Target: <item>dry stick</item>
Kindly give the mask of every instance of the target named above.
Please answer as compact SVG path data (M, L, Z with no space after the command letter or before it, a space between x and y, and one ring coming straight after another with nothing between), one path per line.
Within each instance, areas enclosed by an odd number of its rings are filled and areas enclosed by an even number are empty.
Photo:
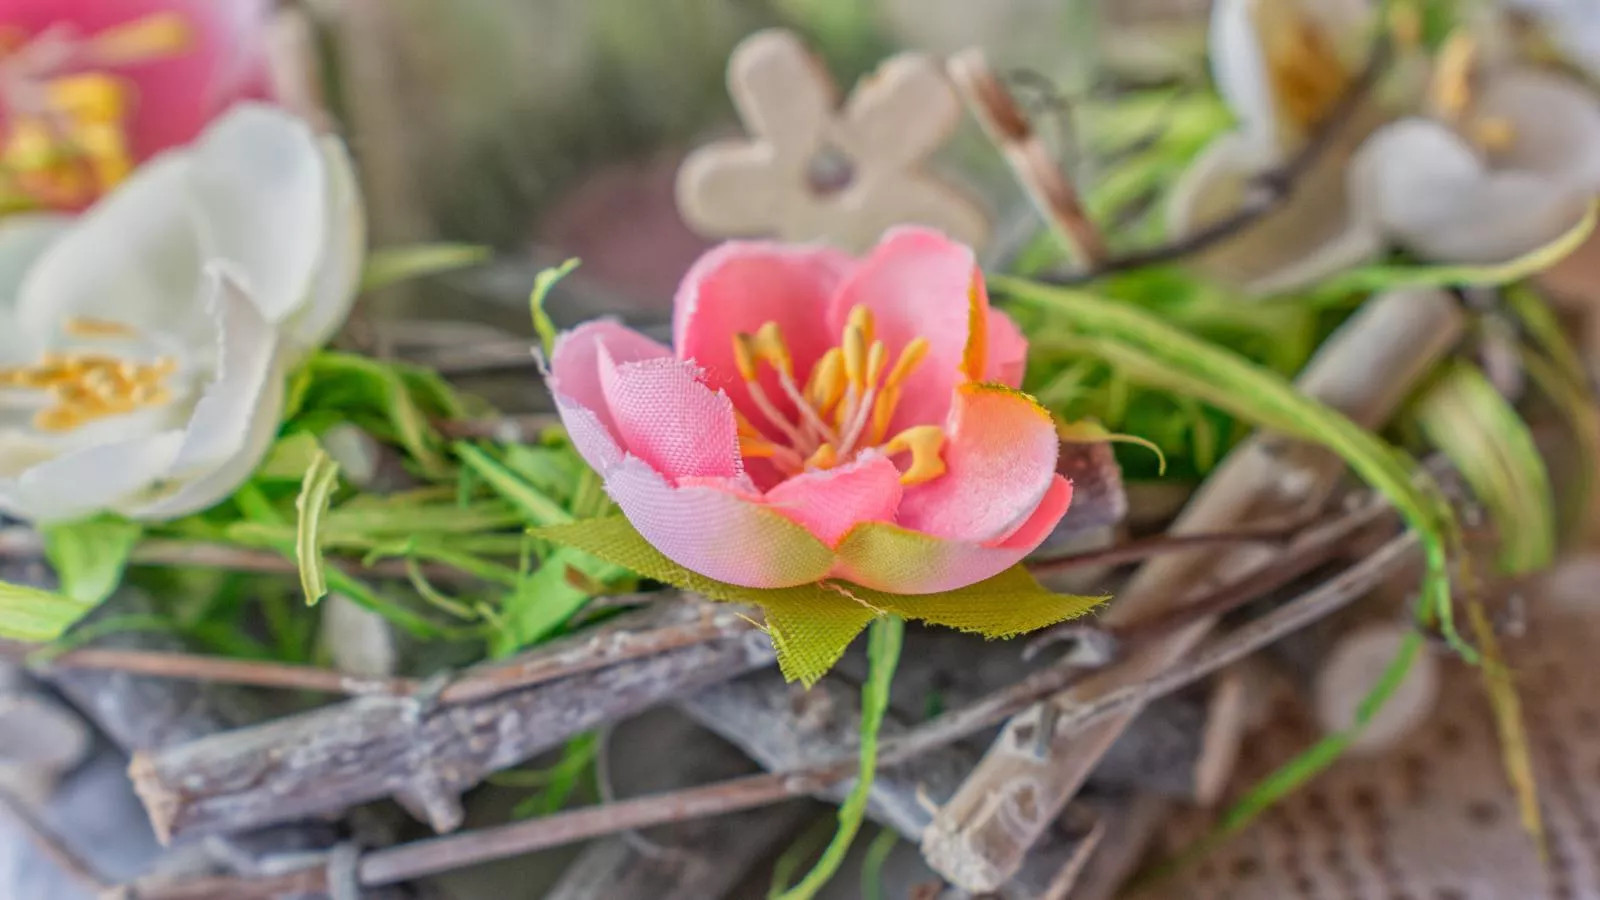
M1288 542L1295 534L1291 531L1274 529L1257 531L1243 530L1213 534L1175 535L1158 535L1128 541L1098 550L1057 557L1029 560L1026 567L1036 575L1049 575L1084 568L1119 565L1140 561L1163 554L1209 548L1224 549L1246 544L1280 546Z
M441 706L421 698L367 696L248 728L136 755L129 771L162 840L190 834L226 833L343 809L391 794L443 832L460 825L459 794L492 772L512 766L581 732L772 663L769 639L746 622L739 609L724 607L707 611L731 636L631 659L495 696L474 686L469 700ZM585 654L593 637L581 635L542 648L542 655ZM610 625L614 645L625 645L633 635L625 623Z
M357 870L363 887L390 885L454 869L621 832L751 809L794 797L820 793L854 774L858 760L849 748L806 766L768 774L743 777L563 812L532 820L400 845L364 854ZM1074 724L1102 720L1124 709L1188 686L1362 595L1371 585L1399 567L1416 544L1410 533L1397 537L1371 558L1218 641L1194 659L1154 674L1148 689L1121 698L1109 708L1097 707L1067 721ZM975 702L885 740L879 766L890 769L951 745L1073 682L1082 673L1074 666L1058 663ZM141 890L139 900L166 900L200 896L181 884ZM209 885L238 891L217 896L263 897L250 879L242 878ZM283 875L279 879L301 877L316 885L321 869Z
M435 428L446 437L458 439L484 439L507 443L536 443L545 431L562 423L556 414L531 413L490 419L458 420L439 420L434 423Z
M992 890L1015 874L1043 826L1062 809L1138 710L1123 711L1078 736L1060 737L1026 753L1016 752L1016 730L1049 731L1056 708L1071 708L1132 683L1144 682L1184 657L1214 625L1214 616L1205 616L1147 642L1113 666L1049 704L1041 704L1013 720L966 783L926 832L922 848L931 866L953 882L969 890ZM1363 428L1385 421L1418 381L1457 340L1463 319L1451 298L1436 291L1391 293L1373 300L1321 348L1299 381L1300 390L1341 411ZM1345 470L1342 461L1324 449L1261 435L1236 448L1198 492L1172 529L1175 534L1208 533L1290 513L1323 500ZM1114 629L1180 610L1217 584L1244 577L1272 564L1277 554L1268 548L1241 548L1230 553L1198 552L1166 555L1144 565L1101 618L1101 624Z
M353 695L384 694L402 696L414 693L422 686L418 680L399 677L364 677L312 666L208 656L176 651L90 647L66 652L34 666L41 671L66 669L124 673L141 676Z
M1108 254L1104 239L1088 215L1072 183L1063 175L1044 143L1015 102L1010 93L988 64L981 48L972 48L950 58L946 66L948 74L991 140L1000 150L1037 209L1061 238L1080 264L1091 270L1101 266Z
M1292 197L1302 179L1337 141L1338 136L1352 121L1392 61L1394 47L1385 32L1380 35L1369 55L1367 65L1302 149L1283 168L1258 176L1254 182L1261 190L1249 199L1234 213L1200 229L1188 237L1167 245L1110 258L1088 271L1073 271L1047 274L1039 278L1042 282L1065 285L1083 284L1108 275L1179 260L1202 252L1233 237L1285 205Z

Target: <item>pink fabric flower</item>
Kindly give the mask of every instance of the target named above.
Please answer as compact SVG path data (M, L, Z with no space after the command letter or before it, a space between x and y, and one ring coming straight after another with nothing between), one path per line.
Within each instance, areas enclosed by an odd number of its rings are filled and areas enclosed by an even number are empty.
M1051 415L1019 389L1027 343L1009 317L991 308L972 250L928 229L894 229L861 261L827 248L733 241L710 251L691 268L675 297L674 351L613 321L593 321L561 336L550 362L550 386L575 447L603 478L609 493L636 529L667 557L698 574L747 587L778 588L836 578L888 592L914 594L951 590L984 580L1016 564L1046 537L1069 507L1072 484L1055 472L1059 443Z
M270 95L266 35L274 0L0 0L0 147L8 172L39 175L22 188L42 206L82 207L112 187L133 166L163 150L191 143L209 123L239 99L265 99ZM76 171L62 165L61 158L75 154Z

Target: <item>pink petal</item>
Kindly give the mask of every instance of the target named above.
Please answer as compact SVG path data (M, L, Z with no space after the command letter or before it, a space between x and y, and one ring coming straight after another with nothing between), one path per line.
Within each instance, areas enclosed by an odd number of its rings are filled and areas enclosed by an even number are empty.
M996 545L983 545L942 539L890 525L864 524L851 531L838 546L839 559L832 576L878 590L903 594L926 594L966 587L992 577L1021 562L1055 527L1069 508L1072 492L1070 482L1056 475L1043 498L1012 537Z
M720 486L704 480L674 488L642 460L630 457L613 469L606 481L607 491L641 535L671 560L701 575L738 585L760 588L789 587L814 582L824 577L833 563L833 552L802 527L768 508L736 482Z
M600 380L621 447L672 481L688 477L732 478L742 474L734 410L726 394L711 389L703 382L701 370L695 363L663 357L619 364L612 361L603 345L600 352Z
M922 226L893 228L842 285L831 306L829 314L832 335L841 335L851 309L860 304L874 312L877 337L884 341L891 362L905 345L919 336L929 339L931 350L907 381L899 407L890 426L890 434L914 425L943 421L955 386L969 378L963 371L973 321L988 323L988 296L972 250ZM980 362L970 377L981 378L986 367ZM981 354L982 335L976 344Z
M77 36L85 37L156 14L171 12L181 15L192 31L192 45L170 56L118 67L113 73L127 79L135 94L130 137L136 160L143 160L166 148L190 143L211 119L237 100L267 98L266 35L274 4L270 0L6 0L0 4L0 24L32 37L55 25L70 26Z
M1020 329L1004 311L991 308L988 313L987 348L987 362L982 380L1003 384L1015 388L1020 388L1024 377L1028 344Z
M947 470L941 477L906 490L897 522L904 527L943 538L981 543L1008 536L1024 523L1052 485L1060 445L1051 415L1026 394L998 385L968 384L960 386L946 426L947 437L943 457Z
M620 459L620 435L610 412L600 380L600 358L603 350L615 364L671 356L671 351L659 343L612 320L601 319L585 323L557 337L551 356L547 384L557 401L557 408L576 448L589 464L602 473Z
M812 365L835 342L838 334L828 331L826 317L829 299L854 263L846 254L830 248L758 242L727 242L706 253L689 269L674 300L674 344L678 358L693 360L705 369L709 386L726 391L738 409L760 428L764 421L752 403L734 362L732 337L739 332L753 333L769 321L778 323L794 359L797 380L803 383ZM771 370L763 372L762 385L769 398L785 413L794 412Z
M857 523L865 521L892 522L903 492L898 469L891 460L876 452L868 452L846 465L831 470L807 472L789 479L766 493L767 506L802 525L826 545L833 546Z

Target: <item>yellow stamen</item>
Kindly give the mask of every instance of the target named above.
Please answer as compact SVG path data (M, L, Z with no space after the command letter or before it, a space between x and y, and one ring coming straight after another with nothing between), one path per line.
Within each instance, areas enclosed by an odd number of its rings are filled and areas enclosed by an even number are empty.
M149 61L176 56L189 50L194 45L194 31L185 18L176 12L168 11L147 16L103 31L93 37L86 48L97 66L117 66Z
M883 441L902 395L902 387L912 372L928 354L931 345L925 337L917 337L904 347L879 392L872 411L872 441L875 445Z
M120 322L90 317L76 316L65 320L63 329L68 336L87 339L120 339L137 337L138 331Z
M831 443L825 443L816 450L805 462L805 468L809 470L813 469L824 470L833 468L838 462L837 452Z
M1449 36L1439 51L1430 91L1431 100L1439 115L1448 120L1458 120L1465 115L1472 101L1473 75L1477 65L1481 49L1478 40L1467 30L1459 30Z
M820 415L826 416L837 405L844 395L847 383L843 365L843 351L838 347L832 347L814 367L806 385L805 394L806 398Z
M778 371L792 376L793 370L792 358L777 322L767 322L755 333L754 348L759 357L770 364Z
M1515 127L1509 120L1501 117L1480 117L1472 125L1471 129L1474 142L1487 151L1498 152L1508 150L1516 140L1517 134Z
M863 305L855 305L850 311L847 318L847 330L852 329L860 331L863 336L864 343L869 344L875 339L875 319L870 309Z
M1258 0L1254 7L1255 25L1259 34L1278 111L1293 133L1302 138L1323 120L1344 95L1354 74L1341 58L1335 43L1318 21L1312 19L1296 0Z
M859 392L865 389L866 383L868 345L865 330L852 325L845 329L842 347L845 373L849 386Z
M759 374L757 365L758 353L754 338L750 335L742 332L734 335L733 340L733 347L736 367L742 379L748 383L756 382Z
M914 426L901 432L884 445L884 452L891 456L906 453L911 454L911 463L901 475L900 480L903 485L911 486L928 482L944 474L947 468L940 454L946 438L941 427L931 425Z
M173 396L163 380L177 370L176 360L163 358L150 363L137 363L99 354L46 354L37 366L0 369L0 387L48 392L51 403L35 415L34 427L49 432L70 431L97 420L171 403Z

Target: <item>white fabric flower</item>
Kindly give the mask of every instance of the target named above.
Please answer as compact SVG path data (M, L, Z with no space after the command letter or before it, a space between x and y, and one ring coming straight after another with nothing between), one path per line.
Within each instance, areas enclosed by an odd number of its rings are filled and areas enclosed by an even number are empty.
M1377 131L1357 155L1351 178L1359 200L1393 241L1428 261L1490 264L1504 262L1550 243L1577 224L1600 188L1600 100L1580 82L1560 75L1520 66L1481 73L1469 116L1456 121L1416 117L1398 121Z
M1250 203L1257 179L1282 167L1303 149L1318 127L1332 114L1362 70L1377 7L1371 0L1218 0L1213 8L1209 50L1217 88L1238 120L1238 128L1212 142L1179 180L1167 212L1172 238L1181 240L1233 215ZM1258 293L1304 285L1375 255L1382 247L1381 237L1352 205L1344 172L1360 142L1389 116L1390 95L1370 91L1308 172L1301 173L1288 200L1271 213L1198 257L1199 266L1212 276ZM1400 83L1400 103L1412 92Z
M1592 0L1504 0L1507 9L1527 16L1540 30L1553 47L1566 57L1569 62L1585 71L1593 78L1600 79L1600 4Z
M0 511L34 522L57 522L109 511L140 519L167 519L206 509L232 493L259 463L280 425L287 369L337 331L353 303L365 250L364 220L353 172L343 147L278 108L245 104L219 120L190 147L159 155L81 218L23 217L0 221Z

